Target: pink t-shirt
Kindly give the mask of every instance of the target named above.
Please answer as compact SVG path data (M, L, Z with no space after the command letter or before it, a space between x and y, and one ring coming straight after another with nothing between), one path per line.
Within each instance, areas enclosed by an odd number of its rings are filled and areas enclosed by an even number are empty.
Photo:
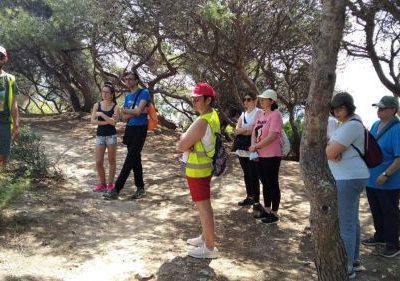
M260 112L255 123L255 142L256 144L268 136L269 132L275 132L279 134L276 139L262 148L257 150L259 157L281 157L282 155L281 139L282 121L282 117L280 111L276 109L276 110L269 112L264 111Z

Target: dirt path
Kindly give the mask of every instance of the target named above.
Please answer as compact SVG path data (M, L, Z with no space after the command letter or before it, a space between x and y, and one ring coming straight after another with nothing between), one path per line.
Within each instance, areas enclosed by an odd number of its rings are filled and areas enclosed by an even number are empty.
M186 239L197 235L200 230L196 211L190 201L184 180L181 176L174 147L178 137L175 133L149 134L142 156L148 196L138 201L130 201L126 198L134 191L131 177L121 195L120 201L103 201L100 195L90 191L96 180L94 161L94 129L83 119L66 120L52 119L37 119L32 122L35 130L43 134L49 157L66 173L67 181L59 186L48 186L44 183L19 198L3 212L3 219L0 225L0 280L12 281L21 280L37 281L42 280L143 280L182 281L233 280L237 281L272 280L286 281L299 280L316 280L309 233L305 230L308 223L309 207L299 175L298 163L283 161L280 180L282 190L281 221L278 225L268 226L253 219L249 208L237 208L237 202L245 195L238 162L234 158L228 174L213 181L213 191L217 238L217 245L222 255L216 260L199 260L185 256L190 246L185 244ZM399 258L387 261L377 256L375 250L362 247L363 262L369 270L358 275L357 280L375 281L380 280L400 281ZM363 233L372 232L367 203L363 197L362 204ZM125 154L125 147L120 146L118 152L118 167L121 167Z

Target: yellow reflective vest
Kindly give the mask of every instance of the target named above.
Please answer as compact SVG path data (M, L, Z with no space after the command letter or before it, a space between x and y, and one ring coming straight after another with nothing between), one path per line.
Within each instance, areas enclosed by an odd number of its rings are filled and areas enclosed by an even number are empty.
M212 111L208 113L199 116L195 121L195 122L199 119L203 119L207 121L211 128L212 132L212 141L211 139L212 149L206 150L206 149L200 140L196 142L193 149L189 154L186 164L185 169L186 176L194 178L202 178L211 176L213 171L212 158L215 153L215 143L216 139L215 134L220 132L220 123L218 115L216 111L213 108Z
M11 115L13 102L14 94L14 90L15 76L10 74L6 72L1 73L5 76L8 82L9 89L8 90L8 98L7 96L8 102L8 107L10 116L9 120L10 119L11 124L13 123L12 114Z

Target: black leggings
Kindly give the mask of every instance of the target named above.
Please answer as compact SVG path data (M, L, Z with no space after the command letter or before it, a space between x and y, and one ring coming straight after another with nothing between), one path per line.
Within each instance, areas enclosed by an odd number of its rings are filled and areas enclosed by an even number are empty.
M255 202L259 202L260 192L260 186L259 179L255 162L248 159L250 158L246 157L239 157L239 161L242 169L243 170L245 187L246 189L247 197L251 197L253 198Z
M147 125L142 126L126 126L124 140L125 138L128 151L123 166L117 179L115 185L115 190L119 193L122 189L129 175L131 170L134 172L134 176L135 186L138 188L144 188L143 173L142 165L141 160L141 152L144 145L147 134Z
M259 177L263 186L263 190L264 204L266 208L271 208L272 203L272 211L278 211L281 197L281 194L279 186L279 172L281 157L274 157L266 158L260 157L256 163Z

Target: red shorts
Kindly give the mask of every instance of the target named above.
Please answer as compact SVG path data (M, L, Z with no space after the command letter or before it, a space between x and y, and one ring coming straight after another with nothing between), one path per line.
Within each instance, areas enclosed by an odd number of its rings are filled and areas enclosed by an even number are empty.
M206 200L210 199L210 188L211 176L203 178L196 178L186 177L192 199L194 202Z

